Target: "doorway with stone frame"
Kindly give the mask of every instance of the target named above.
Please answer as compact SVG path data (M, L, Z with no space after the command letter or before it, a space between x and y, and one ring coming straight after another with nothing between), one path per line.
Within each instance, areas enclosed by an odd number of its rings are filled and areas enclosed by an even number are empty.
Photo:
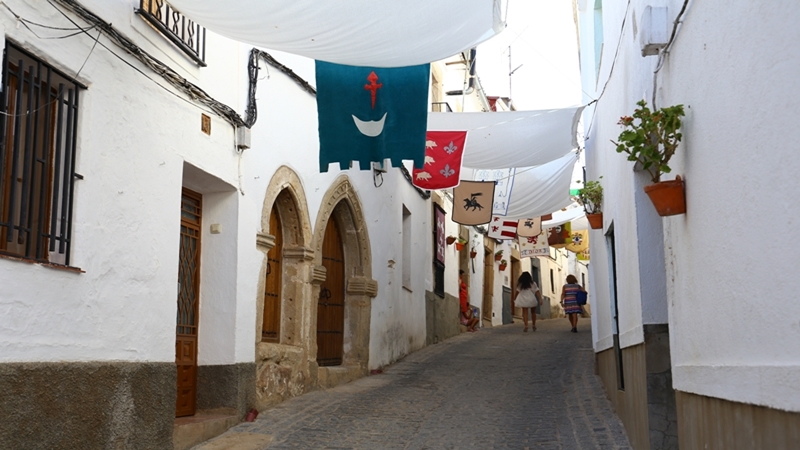
M365 376L368 370L371 309L371 299L377 295L377 283L372 277L371 249L367 228L360 200L347 176L341 174L328 190L323 198L314 231L314 285L312 295L313 323L317 324L312 335L314 361L310 364L317 374L317 382L320 387L332 387ZM332 353L319 354L321 349L325 352L333 351L327 342L320 342L319 331L330 331L337 326L327 329L328 321L338 320L329 308L341 308L341 355ZM343 296L341 300L334 300L338 304L333 306L334 295L333 289ZM320 329L320 323L325 325L325 329ZM337 238L340 243L333 243Z
M305 194L299 176L290 168L283 166L277 169L268 186L262 208L261 229L256 238L256 246L264 255L260 273L255 315L256 339L256 408L262 409L306 392L314 385L310 371L310 361L313 355L310 341L311 296L313 277L313 255L310 245L312 234Z

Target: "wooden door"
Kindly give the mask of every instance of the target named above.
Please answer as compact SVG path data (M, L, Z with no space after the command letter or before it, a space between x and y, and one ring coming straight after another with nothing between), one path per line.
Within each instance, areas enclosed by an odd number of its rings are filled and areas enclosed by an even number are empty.
M178 286L176 340L177 389L176 417L193 415L196 409L197 375L197 353L199 310L199 279L201 216L202 199L201 195L184 188L182 193Z
M317 325L317 361L320 366L333 366L342 364L343 350L344 317L345 273L343 249L339 227L335 220L332 216L326 227L322 251L322 259L323 265L326 269L326 279L321 285L318 302Z
M269 342L280 342L282 270L282 255L283 245L282 232L280 218L277 208L273 205L270 217L270 222L269 229L275 238L274 243L274 247L267 252L267 271L265 283L264 303L262 329L262 341Z
M490 251L484 254L484 280L483 287L482 310L482 315L483 319L489 321L491 324L492 305L494 278L494 269L495 271L493 253Z

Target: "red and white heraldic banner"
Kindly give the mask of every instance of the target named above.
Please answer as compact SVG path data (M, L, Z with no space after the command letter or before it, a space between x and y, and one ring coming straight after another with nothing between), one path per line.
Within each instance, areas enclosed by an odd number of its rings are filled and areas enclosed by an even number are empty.
M446 189L456 187L459 183L463 153L467 135L467 131L427 131L426 136L426 148L423 168L419 169L415 167L412 176L414 185L422 189L429 190Z

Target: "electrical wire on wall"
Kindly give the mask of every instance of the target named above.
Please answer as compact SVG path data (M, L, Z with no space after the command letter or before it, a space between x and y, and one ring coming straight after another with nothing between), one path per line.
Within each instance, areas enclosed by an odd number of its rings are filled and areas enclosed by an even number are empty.
M256 96L259 68L259 60L263 60L271 66L276 68L288 76L311 95L316 96L316 90L304 79L298 75L291 69L280 63L268 53L259 49L253 48L250 53L248 65L248 76L249 80L248 95L248 103L245 116L245 124L250 129L255 123L257 119L257 105Z
M679 25L682 24L682 18L686 12L689 0L684 0L682 7L673 23L673 28L669 39L666 45L659 53L659 58L657 66L653 73L654 74L653 83L652 103L654 110L656 107L656 99L658 80L658 74L662 67L667 57L679 30Z
M214 99L198 86L190 82L175 71L145 51L129 39L120 33L110 24L104 21L98 16L73 0L47 0L49 4L77 28L126 64L152 81L163 89L184 101L193 104L197 103L208 108L215 114L226 120L234 127L245 126L244 120L230 107ZM97 39L88 33L89 28L83 28L58 7L55 3L65 7L95 28L99 29L109 40L159 75L173 87L187 95L192 101L185 99L156 81L137 67L130 63Z
M618 57L629 13L630 12L631 0L628 1L622 23L620 28L620 32L618 41L607 79L604 84L599 96L595 99L587 104L587 107L595 103L595 108L592 114L592 117L585 135L584 139L588 141L594 121L596 115L597 105L602 98L611 79Z

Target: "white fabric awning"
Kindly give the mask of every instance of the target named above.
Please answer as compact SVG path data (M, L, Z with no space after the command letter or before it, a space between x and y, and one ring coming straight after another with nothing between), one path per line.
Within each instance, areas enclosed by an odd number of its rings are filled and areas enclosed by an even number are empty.
M397 67L421 64L441 60L473 47L500 32L504 27L500 14L500 0L355 0L339 1L293 0L169 0L169 4L186 16L217 34L265 48L287 52L334 63L360 66Z
M550 214L563 208L572 203L570 196L570 185L573 173L574 165L577 160L576 153L571 152L554 161L532 168L517 168L512 192L506 217L510 219L522 219ZM546 221L542 227L548 226Z
M569 107L571 108L525 111L449 113L428 113L428 131L469 131L463 158L463 166L478 169L498 169L514 167L520 168L542 165L562 157L577 147L577 127L584 106Z

